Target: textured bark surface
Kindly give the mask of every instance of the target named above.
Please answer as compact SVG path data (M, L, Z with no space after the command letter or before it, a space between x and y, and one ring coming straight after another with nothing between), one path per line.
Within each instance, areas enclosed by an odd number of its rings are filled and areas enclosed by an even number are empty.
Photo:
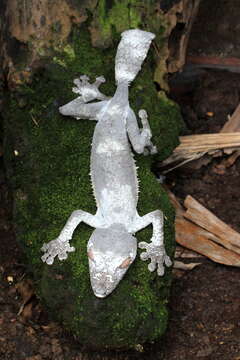
M174 249L174 213L166 194L157 182L150 170L153 160L166 158L177 144L179 131L182 125L178 107L162 92L158 95L153 82L155 73L162 89L167 88L166 77L166 66L168 37L174 25L169 19L169 13L177 17L174 7L183 2L172 1L173 7L167 8L166 2L124 1L88 1L66 0L61 2L49 0L11 0L2 4L1 10L6 20L2 25L2 59L7 90L4 110L5 144L5 161L15 200L14 217L18 239L23 247L33 270L39 295L49 308L52 314L62 322L82 343L99 348L125 348L152 341L164 333L167 322L167 303L171 279L170 270L163 279L148 271L146 264L137 259L116 291L106 299L100 300L95 298L91 291L88 273L86 245L92 231L87 225L81 225L72 239L77 251L64 262L57 262L52 267L44 266L40 260L42 244L56 237L71 212L78 208L94 213L96 209L89 178L89 157L94 124L88 121L79 121L63 118L57 108L74 98L71 91L73 78L85 73L92 78L103 74L108 82L102 87L103 92L111 96L114 92L114 58L121 31L130 28L138 27L156 33L156 41L141 72L130 91L130 101L135 111L144 108L148 111L155 142L160 153L154 157L136 156L139 168L140 186L139 211L141 215L158 208L162 209L165 215L165 242L170 256ZM150 240L152 230L148 228L138 234L138 240Z
M184 64L189 35L201 0L165 0L155 1L133 0L112 1L100 0L86 0L82 1L74 0L62 0L59 7L59 0L2 0L0 9L1 15L5 20L0 24L3 68L7 71L9 84L14 86L28 79L33 70L39 67L44 58L53 56L54 52L58 50L62 51L67 43L74 27L86 23L91 35L91 43L94 47L107 48L112 45L116 35L128 28L140 27L158 34L155 43L155 74L154 78L159 84L162 89L168 90L166 73L178 71Z

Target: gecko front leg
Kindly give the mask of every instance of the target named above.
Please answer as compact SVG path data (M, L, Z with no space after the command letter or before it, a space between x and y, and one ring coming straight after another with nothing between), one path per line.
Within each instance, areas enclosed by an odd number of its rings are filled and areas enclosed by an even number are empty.
M97 120L98 115L107 103L109 98L103 94L99 90L99 86L106 81L103 76L97 77L95 82L92 84L89 83L89 78L85 75L83 75L73 81L76 87L71 88L73 92L79 95L76 99L60 107L59 110L62 115L75 117L77 120L82 119ZM102 100L96 102L88 103L94 100Z
M144 228L150 224L152 224L153 228L153 235L150 243L144 242L140 242L138 246L142 249L147 250L140 255L140 256L143 261L150 259L151 261L148 266L149 271L153 272L157 267L157 272L160 277L164 274L164 264L169 267L172 263L169 257L166 253L163 241L163 213L159 210L151 212L142 217L137 218L134 224L133 231L136 232Z
M76 210L70 216L60 234L57 238L53 240L48 243L44 243L41 249L45 254L41 257L42 261L47 263L49 265L53 264L55 256L58 256L59 260L67 259L68 254L66 253L75 251L74 247L70 245L69 241L72 239L73 233L81 221L95 228L101 227L103 225L101 219L97 214L93 215L81 210Z
M145 110L141 109L138 114L142 124L142 128L140 130L139 128L137 120L134 112L130 107L126 121L127 134L132 145L134 150L138 153L142 153L145 155L149 153L149 151L145 148L149 149L151 154L153 154L157 152L157 148L152 144L151 140L152 134L150 126L148 120L147 112Z
M148 120L148 115L146 111L147 110L141 109L138 114L142 124L142 132L146 132L144 133L148 134L148 139L146 144L146 148L144 150L144 155L148 155L150 151L150 154L156 154L157 152L157 147L153 145L153 144L151 141L152 134L150 126Z
M103 83L105 82L105 78L102 76L97 77L94 83L93 84L89 83L89 79L87 75L83 75L73 81L76 86L72 88L72 91L77 94L81 95L81 97L84 103L86 103L93 100L106 100L109 98L99 91L99 86Z

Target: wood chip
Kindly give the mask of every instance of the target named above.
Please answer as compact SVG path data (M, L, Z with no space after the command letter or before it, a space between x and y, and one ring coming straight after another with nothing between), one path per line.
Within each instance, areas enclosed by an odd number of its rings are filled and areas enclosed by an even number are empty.
M240 103L235 110L232 116L230 117L221 130L221 133L227 133L236 132L240 132Z
M187 270L191 270L200 265L202 264L200 263L184 263L180 261L175 261L173 267L174 269L185 270L185 271Z
M179 246L177 246L175 252L175 259L181 258L185 259L202 258L202 255L199 254L194 251L192 251L183 247Z
M177 147L175 149L171 156L162 162L162 166L163 168L172 164L175 165L174 166L161 172L164 174L191 161L199 159L205 155L208 154L214 157L222 154L222 150L226 154L231 154L235 151L237 151L239 155L233 158L234 162L240 155L240 103L231 117L229 116L228 120L223 127L219 133L194 135L184 136L180 137L180 145Z
M223 170L225 173L225 170L231 167L236 161L240 155L240 150L235 151L234 152L232 148L230 153L228 153L232 156L230 156L226 159L223 159L220 164L216 165L215 168L219 169L219 168Z
M240 155L240 150L237 150L239 151L235 151L227 160L226 158L226 162L224 164L226 168L231 167L233 165Z
M233 229L217 217L210 211L202 205L195 199L192 196L188 195L184 201L184 205L188 210L184 212L183 216L216 236L212 236L212 240L219 243L228 249L236 252L240 254L240 234Z
M235 251L238 247L229 243L231 242L226 243L226 240L217 236L209 231L205 230L203 227L191 222L196 220L195 218L191 221L186 218L184 216L186 212L177 199L174 194L167 190L171 201L176 210L175 228L176 232L176 239L177 243L186 248L194 251L205 256L214 261L225 265L234 266L240 267L240 254ZM223 243L226 246L231 246L235 250L233 251L223 247ZM226 224L222 222L227 228L230 228ZM232 232L236 233L232 228L231 230ZM219 230L219 222L218 225L218 232ZM207 223L202 221L201 223ZM239 236L238 232L236 236ZM214 229L217 227L213 227Z
M180 144L174 151L174 153L183 153L183 154L187 152L188 154L193 153L191 154L202 152L207 152L211 150L225 149L230 148L240 147L240 132L233 132L229 133L220 133L208 134L192 135L184 136L180 137Z
M182 217L177 216L175 224L176 230L176 241L181 245L197 252L209 258L215 262L227 265L240 267L240 255L232 251L228 250L217 244L211 240L211 233L210 233L196 225L187 220Z

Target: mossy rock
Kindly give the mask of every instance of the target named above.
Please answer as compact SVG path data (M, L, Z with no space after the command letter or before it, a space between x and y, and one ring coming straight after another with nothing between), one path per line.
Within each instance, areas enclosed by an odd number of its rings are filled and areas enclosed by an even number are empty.
M71 44L60 52L43 68L36 73L31 85L22 85L8 100L8 109L5 115L5 162L14 193L15 205L14 219L16 223L17 237L23 248L33 271L39 296L49 309L49 314L63 323L83 344L100 348L128 348L147 342L152 342L164 333L167 323L167 304L171 279L171 269L167 269L165 275L161 278L147 270L147 263L141 261L139 255L115 291L106 299L99 299L94 296L90 286L86 245L93 229L82 223L75 232L72 242L76 248L76 252L69 254L68 260L61 262L56 259L53 266L44 265L40 260L42 244L56 238L72 211L80 208L94 214L96 210L89 177L89 167L91 144L95 123L87 120L78 121L59 115L58 107L75 98L71 91L73 78L85 73L94 80L95 76L104 75L107 81L100 89L107 95L113 95L115 90L114 77L114 59L117 41L111 50L103 50L92 48L87 32L73 33ZM159 154L155 156L155 160L168 156L177 143L177 137L182 124L178 108L166 98L159 99L153 83L153 60L150 52L147 60L130 90L130 102L135 111L145 108L149 114L150 124L154 135L153 142L158 146ZM138 208L140 215L160 208L165 214L165 241L167 252L172 257L174 250L174 212L164 190L158 183L150 170L154 157L136 156L140 184L140 196ZM149 227L136 234L138 241L150 241L152 229Z

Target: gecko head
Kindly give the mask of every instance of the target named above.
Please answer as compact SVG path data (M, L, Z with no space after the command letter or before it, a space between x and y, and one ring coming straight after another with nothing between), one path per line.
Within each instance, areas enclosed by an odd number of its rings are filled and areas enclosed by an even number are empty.
M152 41L155 36L153 33L145 31L138 29L133 29L125 31L121 34L122 38L118 46L116 57L115 66L115 74L117 82L132 82L140 70L143 62L146 56Z
M136 238L129 234L123 226L119 224L115 224L110 227L103 229L95 229L90 238L88 244L88 252L91 286L96 297L103 298L109 295L116 287L136 257L137 249L137 243Z

